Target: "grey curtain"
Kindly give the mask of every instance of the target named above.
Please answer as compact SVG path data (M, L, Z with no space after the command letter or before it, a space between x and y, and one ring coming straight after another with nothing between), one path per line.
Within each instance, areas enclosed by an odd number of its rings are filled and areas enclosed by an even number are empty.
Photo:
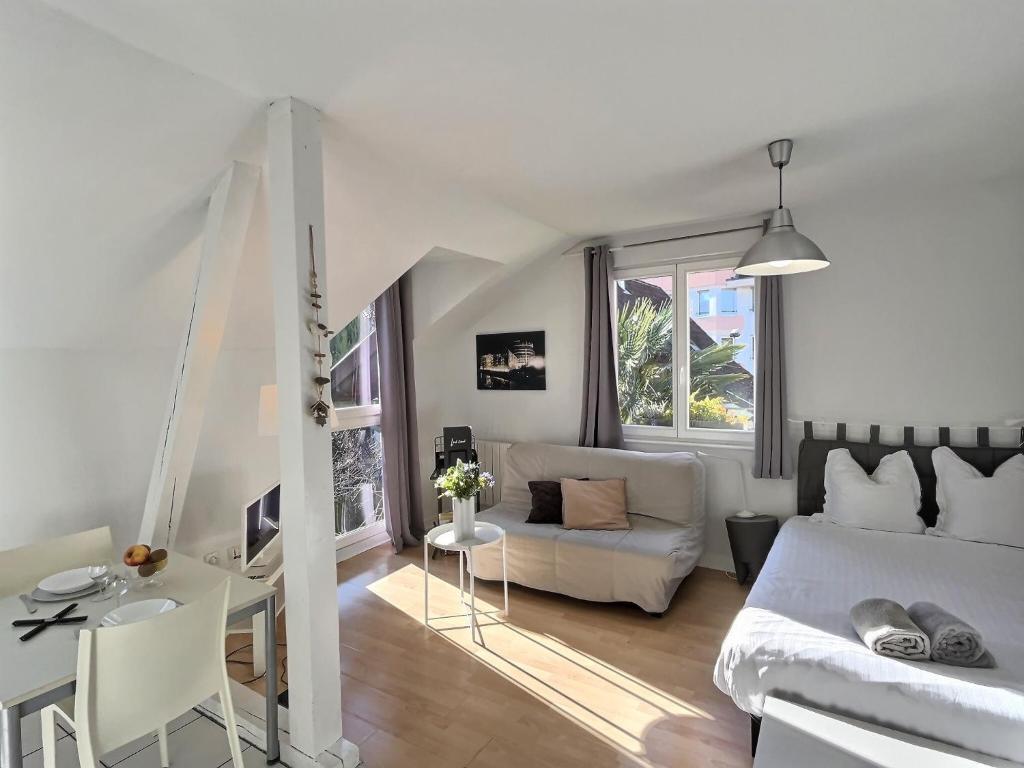
M416 545L423 532L418 451L415 382L413 358L410 285L406 275L390 287L375 301L376 326L380 379L381 431L384 456L384 495L386 528L396 552L401 551L405 545Z
M784 343L783 302L783 286L781 276L757 277L758 294L756 383L755 410L755 451L752 473L755 478L792 478L791 446L788 437Z
M585 293L583 384L583 397L579 446L624 448L623 435L619 411L614 353L613 323L611 315L610 290L610 256L607 246L597 246L584 249Z

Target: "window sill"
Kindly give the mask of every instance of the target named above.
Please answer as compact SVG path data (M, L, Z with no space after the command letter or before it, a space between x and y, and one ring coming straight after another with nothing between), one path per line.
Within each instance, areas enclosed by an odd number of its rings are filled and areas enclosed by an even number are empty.
M352 532L336 536L336 561L340 562L387 542L389 538L384 523L378 522L364 527Z
M754 452L753 434L749 440L718 440L699 438L636 436L625 435L624 442L628 445L670 446L689 447L700 449L710 448Z

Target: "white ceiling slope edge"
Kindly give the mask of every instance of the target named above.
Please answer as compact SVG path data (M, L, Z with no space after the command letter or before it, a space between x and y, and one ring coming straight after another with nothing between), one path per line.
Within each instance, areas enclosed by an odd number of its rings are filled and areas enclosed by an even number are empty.
M1024 46L1018 45L1024 6L1019 0L867 0L851 3L810 0L739 0L715 4L697 0L523 0L513 3L471 0L306 3L186 0L50 0L52 4L148 52L253 96L295 95L319 106L357 135L403 163L432 168L559 230L584 235L761 210L774 195L774 180L764 161L764 143L784 135L797 139L796 160L787 176L787 199L795 210L805 202L880 183L925 187L964 176L984 178L1024 167L1024 145L1017 132L1024 115Z

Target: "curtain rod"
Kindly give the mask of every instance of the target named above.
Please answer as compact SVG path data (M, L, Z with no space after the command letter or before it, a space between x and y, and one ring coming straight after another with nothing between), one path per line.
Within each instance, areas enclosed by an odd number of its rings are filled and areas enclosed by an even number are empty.
M763 230L764 224L753 225L679 236L634 243L630 243L609 248L609 252L617 252L632 248L640 247L712 236L754 230ZM565 256L582 254L585 247L589 247L584 245L584 248L577 249L564 253Z
M632 248L686 240L731 233L754 230L763 230L763 224L754 225L707 232L697 234L685 235L643 242L627 244L610 248L609 252L616 252Z

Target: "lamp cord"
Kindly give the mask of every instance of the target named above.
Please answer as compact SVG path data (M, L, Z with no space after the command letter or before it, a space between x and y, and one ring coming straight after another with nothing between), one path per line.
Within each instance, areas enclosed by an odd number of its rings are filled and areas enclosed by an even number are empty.
M778 208L781 209L783 208L783 194L782 190L783 178L783 166L779 165L778 169L779 173L779 203Z

